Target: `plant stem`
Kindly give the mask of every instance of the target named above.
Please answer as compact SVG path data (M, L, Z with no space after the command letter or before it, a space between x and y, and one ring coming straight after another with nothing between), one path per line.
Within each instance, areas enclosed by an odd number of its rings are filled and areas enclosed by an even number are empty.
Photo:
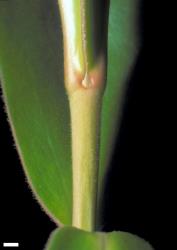
M73 226L84 229L84 230L93 231L95 227L96 214L97 192L98 175L99 159L100 119L101 109L101 96L100 91L94 89L90 89L84 90L82 89L77 91L69 98L70 102L71 119L72 135L72 145L73 177Z
M107 30L109 1L107 0L58 0L60 9L64 42L64 57L65 79L65 86L69 97L71 118L72 146L72 159L73 181L73 226L90 231L93 231L95 227L96 212L99 158L100 119L101 115L101 109L102 97L106 80L107 52Z

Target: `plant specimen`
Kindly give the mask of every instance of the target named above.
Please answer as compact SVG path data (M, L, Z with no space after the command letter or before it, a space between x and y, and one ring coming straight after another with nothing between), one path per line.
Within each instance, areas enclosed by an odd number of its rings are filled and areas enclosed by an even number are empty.
M42 207L61 229L57 229L51 236L45 249L57 250L62 249L86 249L135 250L139 249L146 250L153 249L150 245L138 237L125 232L116 232L108 233L100 232L101 210L101 203L103 195L104 180L108 169L116 135L118 130L125 85L135 61L140 47L138 30L137 26L140 0L51 0L0 1L0 74L5 104L14 138L21 161L32 189Z

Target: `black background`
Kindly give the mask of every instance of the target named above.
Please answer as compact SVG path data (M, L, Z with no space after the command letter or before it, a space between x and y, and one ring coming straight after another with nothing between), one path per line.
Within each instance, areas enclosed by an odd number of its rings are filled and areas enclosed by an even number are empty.
M161 70L161 63L160 50L161 42L160 29L163 25L163 20L157 17L157 8L153 5L146 5L147 1L142 1L142 8L140 20L140 28L142 36L142 48L130 81L128 87L126 100L121 128L118 136L107 183L104 210L104 231L121 230L128 231L138 235L146 239L158 250L164 248L165 229L165 225L168 215L164 205L167 203L167 192L166 185L167 178L164 167L166 159L165 139L168 135L168 131L165 126L165 121L167 118L167 108L165 104L168 100L163 98L164 92L164 81ZM42 210L34 198L26 182L19 159L16 152L4 109L2 99L0 101L0 145L1 193L1 230L0 245L3 242L20 242L21 249L29 249L39 250L43 248L50 233L56 226Z

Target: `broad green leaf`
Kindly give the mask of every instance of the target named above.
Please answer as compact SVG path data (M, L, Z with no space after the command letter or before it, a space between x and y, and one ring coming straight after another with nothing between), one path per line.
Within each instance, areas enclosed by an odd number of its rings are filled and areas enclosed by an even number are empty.
M68 103L64 88L63 77L63 62L62 37L58 15L58 7L56 1L46 0L30 0L26 1L16 0L11 1L0 1L0 71L6 106L8 113L19 154L29 181L38 198L46 209L54 219L66 224L71 224L71 193L72 189L71 170L70 133L69 122L69 110Z
M71 225L72 199L72 185L70 128L69 107L67 98L64 87L63 72L63 46L60 19L58 9L57 0L15 0L11 1L0 1L0 75L5 103L12 130L23 166L29 182L38 199L47 213L58 223ZM108 48L108 79L104 99L102 116L100 178L100 191L103 184L104 177L108 166L113 146L114 139L117 132L123 90L137 55L138 49L138 44L137 21L139 9L139 0L110 0L110 7L109 29Z
M46 250L102 250L153 250L149 243L140 238L139 237L129 233L123 232L100 233L91 233L80 230L73 228L65 227L67 228L57 229L55 230L50 237L48 242L46 246Z

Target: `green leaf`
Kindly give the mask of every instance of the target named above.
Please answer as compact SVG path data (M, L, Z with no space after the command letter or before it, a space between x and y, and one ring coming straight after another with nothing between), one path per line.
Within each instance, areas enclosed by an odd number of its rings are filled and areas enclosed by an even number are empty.
M13 134L22 163L29 182L37 198L47 213L58 223L71 225L72 203L72 180L69 105L64 87L63 74L63 55L62 34L57 2L56 0L29 0L27 1L17 0L11 1L0 1L0 75L5 103ZM100 186L100 190L102 189L104 177L108 166L118 125L118 115L121 110L121 103L123 90L135 60L138 50L137 18L139 9L138 6L139 0L110 0L110 11L108 49L108 80L103 102L101 141Z
M46 246L46 250L78 250L82 249L87 250L153 250L149 243L140 238L139 237L129 233L123 232L100 233L91 233L80 230L73 228L65 227L67 228L57 229L55 230L50 237L48 242Z
M104 180L110 160L114 146L115 139L119 129L121 118L122 108L124 100L124 96L126 89L128 80L129 80L133 67L136 61L139 50L140 45L138 28L138 23L140 12L140 0L110 0L110 6L108 42L108 70L106 90L104 94L102 116L101 140L100 165L100 175L99 177L100 181L99 185L100 189L100 199L103 191Z
M72 191L71 166L69 110L67 97L65 93L63 79L63 62L62 37L58 15L58 7L56 1L46 0L32 0L26 1L15 0L11 1L0 1L0 71L3 91L9 118L19 154L29 181L40 202L48 213L57 221L67 224L71 224Z

